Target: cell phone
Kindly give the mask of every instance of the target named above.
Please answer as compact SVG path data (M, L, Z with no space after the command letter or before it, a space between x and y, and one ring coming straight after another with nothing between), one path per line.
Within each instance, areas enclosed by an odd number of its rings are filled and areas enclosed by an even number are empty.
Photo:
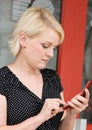
M81 96L85 97L85 88L87 88L87 89L92 86L92 80L89 80L86 84L83 89L80 93ZM67 105L62 108L65 110L69 108L71 108L71 106Z

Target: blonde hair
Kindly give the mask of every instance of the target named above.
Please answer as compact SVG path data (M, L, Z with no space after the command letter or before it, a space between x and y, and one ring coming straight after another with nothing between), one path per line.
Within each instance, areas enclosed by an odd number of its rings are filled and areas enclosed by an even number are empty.
M8 43L9 43L9 47L11 52L14 56L17 56L19 52L21 47L18 41L18 36L20 32L25 32L28 36L32 38L36 36L41 33L46 25L50 27L57 32L60 38L60 42L61 44L64 38L64 33L63 29L61 25L55 18L47 9L38 7L31 7L27 9L23 14L19 20L16 24L16 25L12 34L11 38Z

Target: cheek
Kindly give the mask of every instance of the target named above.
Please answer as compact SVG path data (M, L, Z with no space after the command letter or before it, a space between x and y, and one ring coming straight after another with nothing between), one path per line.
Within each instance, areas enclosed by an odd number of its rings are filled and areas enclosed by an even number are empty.
M44 52L43 48L39 46L36 46L32 48L32 54L39 55L45 54L44 53Z

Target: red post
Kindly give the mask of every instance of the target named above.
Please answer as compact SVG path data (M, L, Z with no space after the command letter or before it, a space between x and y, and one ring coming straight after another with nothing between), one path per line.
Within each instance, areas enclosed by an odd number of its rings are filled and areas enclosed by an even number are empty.
M87 8L87 4L88 0L63 0L62 3L62 11L61 22L65 32L65 37L64 41L60 47L59 46L58 57L57 71L61 78L64 89L65 98L66 100L70 100L74 95L80 92L82 85L83 66L84 58L84 48L85 38L86 24ZM87 128L87 130L91 130L92 129L92 125L88 125Z
M87 0L76 0L78 1L70 0L63 0L62 5L62 14L61 19L62 17L62 23L65 33L65 38L63 44L59 47L58 60L57 71L59 74L62 80L63 85L65 90L65 98L68 100L77 93L80 92L81 87L82 83L82 73L83 69L84 51L85 36L86 26L86 20L87 4Z

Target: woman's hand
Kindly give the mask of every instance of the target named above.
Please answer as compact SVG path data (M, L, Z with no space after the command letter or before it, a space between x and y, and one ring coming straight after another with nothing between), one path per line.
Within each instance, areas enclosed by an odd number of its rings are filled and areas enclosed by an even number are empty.
M86 109L87 105L88 106L89 97L90 93L89 95L89 90L87 89L85 89L85 97L81 96L80 95L80 94L77 95L70 100L72 101L68 101L69 106L70 106L72 107L68 110L74 115L75 115L79 113L85 109Z
M65 105L67 104L63 101L57 98L52 98L54 99L46 99L42 109L40 113L39 114L45 121L51 118L57 114L58 113L64 111L63 109L63 105ZM60 106L62 103L62 107Z

